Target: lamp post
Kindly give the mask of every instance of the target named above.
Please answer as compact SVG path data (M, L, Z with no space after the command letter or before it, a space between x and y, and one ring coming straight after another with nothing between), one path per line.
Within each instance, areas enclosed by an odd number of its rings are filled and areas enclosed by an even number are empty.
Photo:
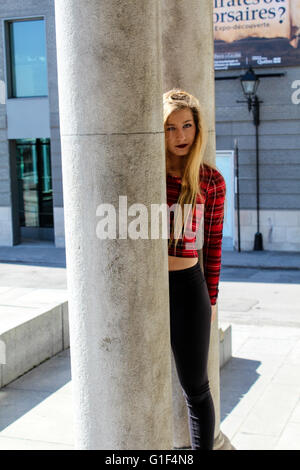
M244 94L247 99L249 113L252 109L253 117L253 122L255 126L256 132L256 200L257 222L257 231L255 235L254 246L253 250L259 251L263 250L263 240L259 225L259 154L258 127L260 123L259 110L259 104L264 101L259 101L256 93L259 83L259 78L250 66L246 73L240 77L240 80ZM239 102L246 102L244 101L236 101Z

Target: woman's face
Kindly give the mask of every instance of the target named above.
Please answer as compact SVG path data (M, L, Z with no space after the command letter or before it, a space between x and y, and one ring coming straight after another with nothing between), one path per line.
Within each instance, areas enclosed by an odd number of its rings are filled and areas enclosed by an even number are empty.
M191 109L187 108L172 112L168 118L165 126L166 144L167 150L170 156L184 156L188 155L192 146L193 145L196 133L196 127L193 115Z

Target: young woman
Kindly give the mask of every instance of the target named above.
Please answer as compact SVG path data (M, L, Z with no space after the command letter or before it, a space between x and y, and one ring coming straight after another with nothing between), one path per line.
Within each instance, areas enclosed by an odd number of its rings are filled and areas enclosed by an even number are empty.
M213 165L204 163L204 153L207 142L207 130L198 99L184 91L173 89L163 95L166 157L167 201L169 208L175 203L182 208L183 218L170 211L170 236L168 250L171 344L179 379L187 405L192 449L213 449L215 421L215 413L208 380L207 367L211 322L215 318L221 262L221 251L226 187L223 176ZM203 246L197 247L195 233L199 230L201 219L203 230ZM190 205L190 223L185 220L184 204ZM203 273L200 266L197 250L202 249L203 257Z

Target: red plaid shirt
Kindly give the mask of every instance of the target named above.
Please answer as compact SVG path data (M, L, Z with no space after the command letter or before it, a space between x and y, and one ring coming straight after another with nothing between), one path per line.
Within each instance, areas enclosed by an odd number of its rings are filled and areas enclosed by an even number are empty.
M220 172L204 164L204 167L200 169L200 185L202 197L197 196L197 205L194 211L192 220L192 233L188 231L191 229L189 223L183 235L183 238L178 240L175 253L175 244L174 239L167 253L171 256L186 257L198 257L198 253L197 249L203 249L203 263L204 273L212 306L216 304L221 267L221 251L223 230L224 212L224 207L226 192L226 186L225 181ZM167 203L169 207L177 203L181 188L181 178L169 175L167 175ZM203 213L204 208L203 234L201 246L199 248L195 245L196 239L196 233L199 228ZM173 224L174 220L174 215L171 210L170 217L170 223Z

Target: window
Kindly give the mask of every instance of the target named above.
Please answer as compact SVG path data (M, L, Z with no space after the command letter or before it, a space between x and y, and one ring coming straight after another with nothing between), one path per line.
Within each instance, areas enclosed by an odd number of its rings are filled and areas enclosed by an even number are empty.
M21 227L53 227L53 207L52 188L51 169L50 146L50 139L16 139L18 192L19 204L19 219Z
M10 98L25 97L48 96L47 66L46 53L45 28L44 20L40 19L30 20L7 21L6 25L7 57L8 95Z

